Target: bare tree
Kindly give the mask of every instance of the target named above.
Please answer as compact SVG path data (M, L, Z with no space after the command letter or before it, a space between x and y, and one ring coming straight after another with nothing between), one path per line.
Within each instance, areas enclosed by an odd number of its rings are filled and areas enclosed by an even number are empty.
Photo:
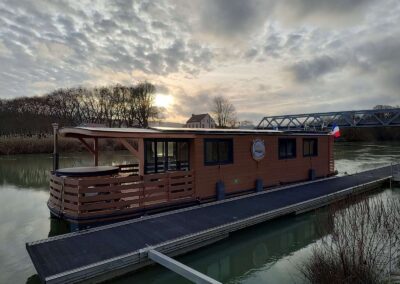
M236 114L236 110L233 104L226 97L220 96L216 96L218 97L214 97L213 101L212 110L212 115L217 124L217 127L222 128L235 127L237 120Z
M118 85L94 88L85 88L81 87L58 89L48 94L38 97L25 97L6 100L0 100L0 135L17 134L28 135L51 132L51 122L57 122L67 125L78 125L84 123L96 123L105 124L110 127L115 126L133 126L148 127L149 120L158 118L160 110L154 106L155 87L150 83L144 82L136 85L126 86Z
M158 109L154 106L155 94L155 90L156 92L155 86L147 82L139 83L135 88L133 95L132 101L134 106L136 116L136 120L139 126L144 128L148 127L149 119L157 118L158 113Z

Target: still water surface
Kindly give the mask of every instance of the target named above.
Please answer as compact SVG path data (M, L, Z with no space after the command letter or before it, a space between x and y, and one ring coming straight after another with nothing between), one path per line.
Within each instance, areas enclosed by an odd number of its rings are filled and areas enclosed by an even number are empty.
M297 268L310 252L312 246L318 239L314 213L308 213L299 216L282 218L232 234L228 239L178 258L182 262L224 283L303 283ZM39 283L25 247L25 243L68 232L65 223L51 220L46 205L48 197L48 184L47 175L52 163L51 155L0 156L0 283ZM335 148L336 167L340 175L349 174L385 165L391 162L400 161L400 143L336 143ZM114 283L188 283L186 280L159 266L153 266L132 275L112 281ZM91 157L84 153L62 155L60 162L61 167L90 165ZM130 162L132 158L127 152L105 153L100 158L100 163L106 165L123 162ZM381 189L376 195L389 195L399 199L400 190Z

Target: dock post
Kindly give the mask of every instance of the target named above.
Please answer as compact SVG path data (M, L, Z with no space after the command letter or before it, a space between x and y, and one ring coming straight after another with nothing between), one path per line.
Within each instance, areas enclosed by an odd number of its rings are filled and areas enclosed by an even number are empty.
M262 192L263 190L263 180L261 179L256 179L256 192Z
M53 171L56 171L59 167L59 161L58 144L58 130L59 126L58 123L52 123L53 131Z
M216 184L216 190L217 200L221 200L225 199L225 187L223 181L218 181Z

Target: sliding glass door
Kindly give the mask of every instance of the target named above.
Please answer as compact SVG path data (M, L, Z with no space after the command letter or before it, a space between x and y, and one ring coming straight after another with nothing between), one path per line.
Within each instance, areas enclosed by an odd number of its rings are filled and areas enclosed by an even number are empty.
M168 171L172 171L189 170L189 141L185 140L175 139L145 139L145 163L144 168L146 174L153 173L159 173Z

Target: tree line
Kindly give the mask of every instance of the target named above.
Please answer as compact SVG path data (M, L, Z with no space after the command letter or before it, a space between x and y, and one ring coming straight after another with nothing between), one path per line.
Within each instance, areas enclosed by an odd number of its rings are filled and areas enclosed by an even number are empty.
M43 96L14 98L9 100L0 100L0 134L4 135L21 134L28 135L32 134L47 133L51 131L51 122L57 122L63 125L75 126L85 124L101 124L111 127L140 127L144 128L148 127L149 120L158 118L160 111L154 104L155 94L156 90L155 86L147 82L142 82L135 85L126 86L118 85L90 88L79 87L58 89L50 93Z

